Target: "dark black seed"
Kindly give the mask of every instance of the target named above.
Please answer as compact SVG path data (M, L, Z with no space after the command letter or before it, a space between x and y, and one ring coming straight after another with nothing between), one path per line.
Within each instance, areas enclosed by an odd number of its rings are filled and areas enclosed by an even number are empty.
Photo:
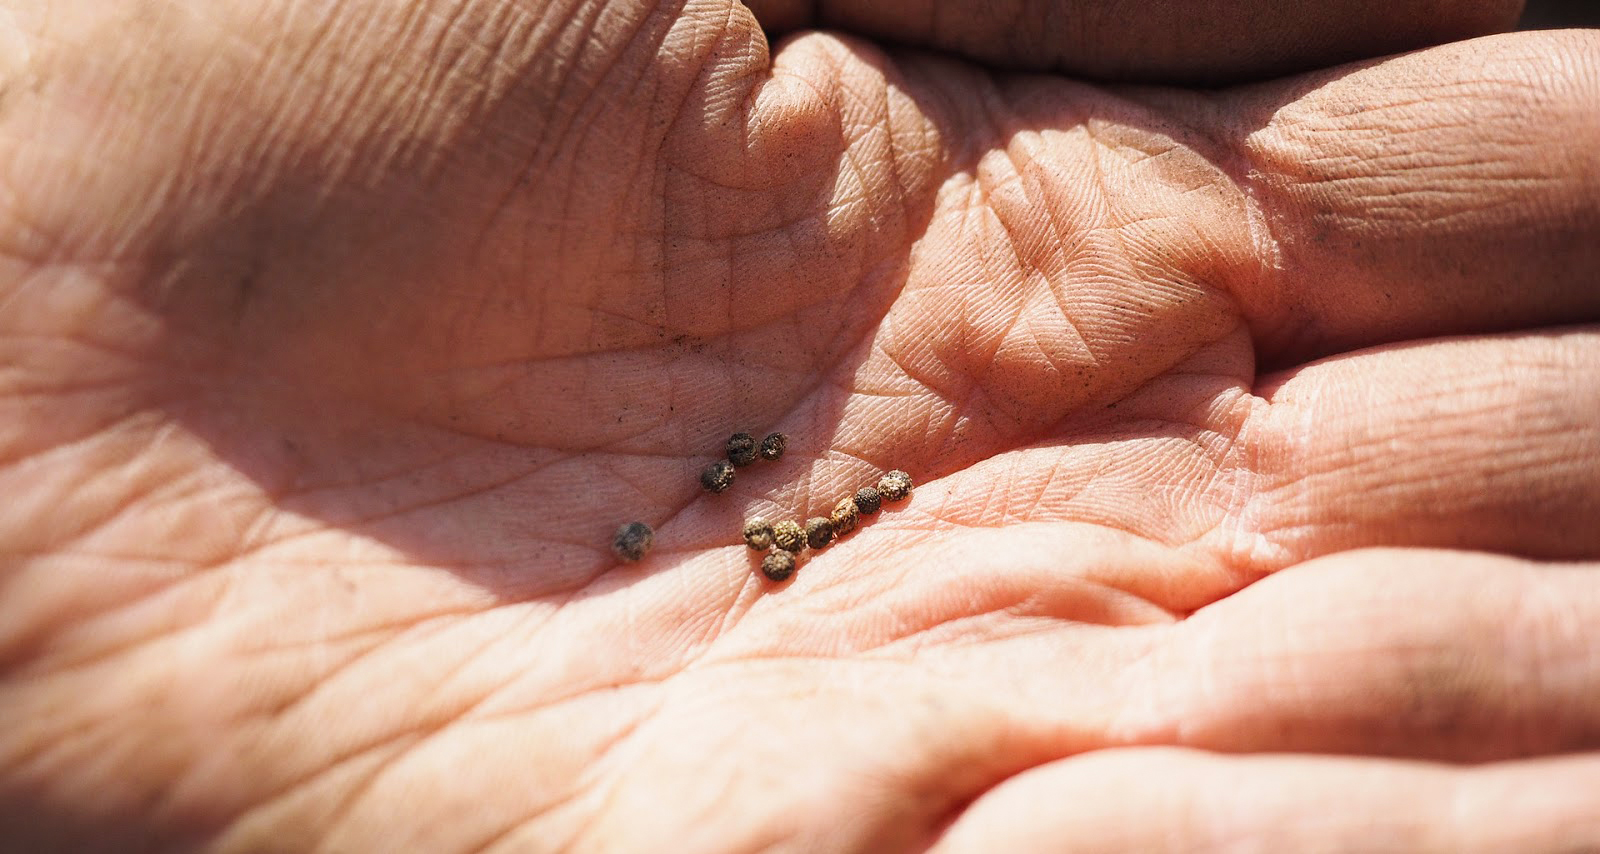
M771 461L775 461L781 458L785 451L787 440L786 434L774 432L768 435L761 442L759 453L762 458Z
M616 533L612 545L614 553L622 560L631 562L640 561L653 545L653 531L649 526L641 522L634 522L621 526Z
M829 519L822 517L814 517L806 521L805 530L807 543L814 550L823 548L831 542L834 536L834 530Z
M781 582L787 580L794 573L796 566L796 556L791 552L779 549L774 551L763 558L761 565L762 572L769 579L775 582Z
M829 520L833 529L835 536L842 537L855 529L859 521L860 513L853 497L846 497L839 502L830 515Z
M881 478L877 488L883 499L892 502L903 500L911 494L913 487L911 477L905 471L895 470L886 474Z
M752 464L757 458L757 444L755 439L750 433L735 433L726 443L727 458L734 466L742 467Z
M860 513L866 515L873 515L880 511L882 496L876 488L869 486L858 490L853 499Z
M804 548L806 541L806 535L800 525L793 521L785 520L773 524L773 541L778 549L794 553L800 552Z
M700 479L702 486L713 493L722 493L734 482L735 472L733 465L726 461L720 460L709 465L701 472Z
M765 551L772 545L774 533L772 525L762 518L755 517L745 522L742 533L745 541L752 550Z

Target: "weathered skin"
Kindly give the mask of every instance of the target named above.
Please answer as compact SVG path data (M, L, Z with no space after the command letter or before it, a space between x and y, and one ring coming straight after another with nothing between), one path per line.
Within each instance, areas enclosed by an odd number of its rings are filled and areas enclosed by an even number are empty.
M1479 3L1330 3L1338 28L1264 2L1220 33L1187 29L1178 3L1127 16L1114 3L948 4L943 24L916 4L817 4L822 23L951 51L933 56L826 31L769 43L746 8L725 2L14 0L0 9L0 837L22 850L404 851L677 850L1154 850L1258 843L1263 850L1571 850L1600 845L1600 581L1600 287L1600 62L1595 33L1506 34L1318 72L1318 65L1492 32L1516 9ZM918 487L774 586L738 537L743 519L813 517L892 467L908 470ZM789 450L711 496L697 477L734 429L783 430ZM657 530L647 558L621 566L609 550L617 526L638 518ZM1306 69L1307 73L1222 91L1181 86ZM1176 88L1091 85L1068 75L1172 82ZM773 25L806 10L767 4Z

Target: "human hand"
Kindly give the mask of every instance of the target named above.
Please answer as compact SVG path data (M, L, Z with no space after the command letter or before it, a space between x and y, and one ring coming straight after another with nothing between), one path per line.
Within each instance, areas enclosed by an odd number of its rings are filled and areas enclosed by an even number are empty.
M1596 123L1596 37L1583 32L1502 36L1220 92L1097 86L811 34L773 54L741 6L559 6L484 0L398 4L79 3L0 12L11 64L0 87L0 285L4 594L0 598L0 832L24 849L211 846L220 850L841 849L1192 848L1243 841L1271 849L1577 848L1600 840L1592 794L1600 778L1594 564L1600 545L1600 364ZM1093 20L1073 54L1047 25L1023 63L1076 74L1226 79L1402 48L1354 27L1313 44L1295 10L1264 8L1248 25L1284 35L1240 56L1225 37L1191 48L1177 12ZM772 586L736 534L747 511L801 518L896 466L917 475L920 490ZM840 23L997 60L1012 29L857 20L876 6L831 6ZM695 474L735 429L789 433L786 459L744 470L726 495L701 493ZM1501 22L1481 7L1416 17L1421 40L1484 32ZM606 547L617 524L637 518L658 526L654 553L619 567Z

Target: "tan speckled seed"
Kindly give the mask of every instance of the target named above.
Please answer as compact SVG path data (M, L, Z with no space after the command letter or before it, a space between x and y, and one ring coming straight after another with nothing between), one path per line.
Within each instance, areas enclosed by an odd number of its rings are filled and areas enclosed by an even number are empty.
M794 573L797 561L794 553L780 549L777 549L764 557L761 564L761 570L766 577L775 582L781 582L787 580Z
M838 503L830 515L830 521L835 536L841 537L853 531L857 526L860 516L860 512L854 497L850 496L843 499Z
M779 549L793 553L797 553L804 548L806 541L805 532L795 521L783 520L773 524L773 542Z
M829 519L821 516L808 519L805 528L807 543L812 549L817 550L824 548L833 540L834 532L832 525Z
M733 465L723 459L710 464L701 472L700 479L701 485L707 490L714 493L721 493L731 486L735 477L735 471Z
M751 549L758 551L764 551L772 546L774 533L772 525L760 517L754 517L745 522L742 533L744 540Z
M877 488L883 499L891 502L895 502L905 499L911 494L913 487L912 479L907 472L895 470L887 473L881 478Z
M642 559L650 549L653 543L653 531L647 524L640 522L633 522L621 526L615 534L612 546L614 553L621 559L628 562L635 562Z
M727 460L735 466L742 467L750 465L757 459L758 451L757 442L751 434L742 432L734 434L727 440L726 447Z

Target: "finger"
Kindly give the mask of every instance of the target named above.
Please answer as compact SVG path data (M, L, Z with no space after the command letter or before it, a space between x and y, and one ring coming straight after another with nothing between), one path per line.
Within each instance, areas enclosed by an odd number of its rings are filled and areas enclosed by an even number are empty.
M1600 328L1513 337L1466 339L1359 354L1307 367L1258 388L1269 404L1248 419L1242 438L1252 488L1233 524L1217 529L1219 547L1250 567L1266 572L1313 557L1365 546L1437 546L1488 550L1549 559L1600 557L1600 439Z
M1234 757L1163 748L1094 752L1035 768L989 791L959 816L934 848L943 854L967 851L1192 851L1201 850L1421 852L1574 851L1600 847L1600 810L1595 809L1595 792L1600 789L1600 755L1461 768L1382 760L1292 756Z
M884 3L867 0L747 0L765 28L780 33L808 27L834 28L950 51L998 66L1055 70L1096 77L1187 82L1262 77L1435 44L1510 28L1522 4L1509 0L1492 2L1392 3L1358 0L1311 4L1238 3L1234 4L1140 3L1135 0L1008 0L1000 3L911 0Z
M1237 293L1266 363L1287 364L1365 345L1433 335L1522 328L1600 318L1600 293L1593 274L1600 265L1600 144L1600 33L1589 31L1513 34L1443 47L1356 69L1341 69L1238 92L1223 102L1244 119L1231 133L1242 138L1247 186L1264 215L1263 239L1270 273Z
M1119 708L1106 728L1120 744L1170 744L1236 752L1283 751L1362 754L1472 761L1522 757L1600 747L1600 661L1589 631L1600 619L1600 589L1593 565L1551 566L1461 552L1372 550L1330 556L1275 575L1192 615L1123 675L1125 690L1116 695Z

